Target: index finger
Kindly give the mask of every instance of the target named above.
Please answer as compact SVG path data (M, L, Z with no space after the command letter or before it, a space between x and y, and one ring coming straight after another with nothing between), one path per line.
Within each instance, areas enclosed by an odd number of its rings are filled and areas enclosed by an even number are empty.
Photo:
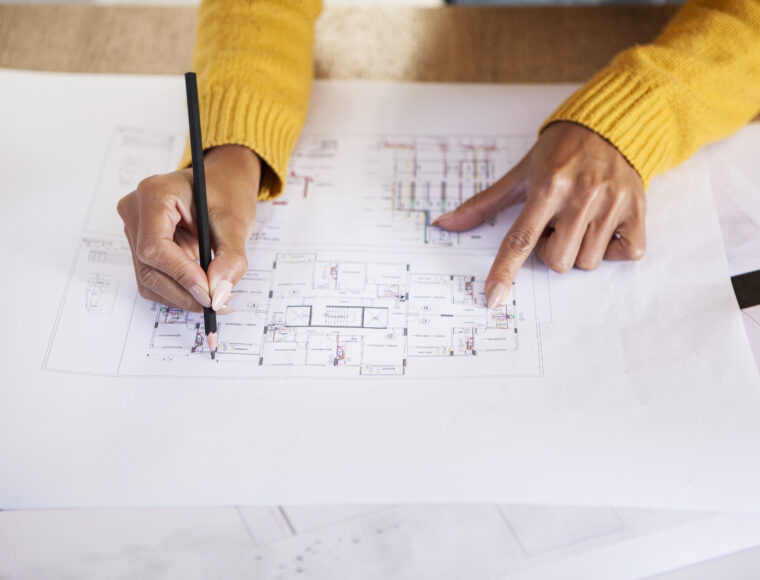
M485 289L487 304L490 309L500 305L507 299L512 284L518 271L536 245L551 217L551 211L548 204L544 201L536 201L530 198L504 238L486 280Z

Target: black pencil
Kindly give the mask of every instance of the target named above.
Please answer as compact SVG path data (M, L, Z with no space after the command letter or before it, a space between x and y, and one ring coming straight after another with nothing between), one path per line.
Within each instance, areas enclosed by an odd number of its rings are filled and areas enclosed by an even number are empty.
M197 84L195 73L189 72L185 76L193 175L193 198L196 211L200 264L205 273L211 260L210 234L206 193L202 140L199 111ZM207 343L212 359L215 358L217 347L217 331L216 312L211 308L204 308L204 329Z

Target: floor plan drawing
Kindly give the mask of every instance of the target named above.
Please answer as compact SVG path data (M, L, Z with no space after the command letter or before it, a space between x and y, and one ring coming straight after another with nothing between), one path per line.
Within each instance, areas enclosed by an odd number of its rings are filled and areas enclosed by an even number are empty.
M110 313L113 308L113 300L117 291L116 285L119 284L106 275L98 274L94 274L87 282L85 302L85 310L89 313Z
M366 255L304 252L256 251L252 266L236 287L231 304L236 311L218 318L219 346L215 363L208 366L202 315L154 303L137 296L127 244L103 242L96 247L108 247L105 262L90 262L93 240L84 240L47 361L52 370L67 370L59 364L82 366L81 356L64 355L72 345L82 346L92 341L92 350L100 349L99 328L124 328L117 355L97 358L100 366L111 360L110 374L186 374L283 376L294 373L312 376L382 376L491 373L496 363L502 375L541 375L541 358L535 286L544 284L539 267L532 263L518 276L506 305L492 309L485 308L484 280L464 268L478 260L470 256L459 257L410 254L408 262L391 261L387 255L370 261ZM476 365L465 362L473 357L485 363ZM479 258L481 272L488 258Z
M503 138L411 138L397 137L383 140L378 143L379 150L383 153L385 163L392 162L392 179L388 187L393 213L409 216L419 215L425 243L430 244L454 245L462 242L462 234L454 234L429 226L438 216L455 209L465 201L491 185L506 172L524 151L527 143L519 137Z
M464 358L499 359L504 374L541 374L534 301L529 296L533 287L532 272L526 271L525 280L515 284L507 304L491 310L485 307L484 282L471 275L416 272L416 263L356 260L354 255L344 260L315 253L275 253L269 270L251 268L236 288L232 314L218 317L219 345L214 365L204 365L208 356L203 339L203 315L137 300L119 372L129 374L149 365L158 374L184 372L199 365L207 372L223 374L227 372L273 376L292 373L314 376L394 376L441 371L441 358L449 373L468 372ZM146 345L143 328L150 327L150 337ZM522 301L518 286L526 291L525 307Z
M137 296L129 249L119 230L106 237L112 216L103 212L140 180L141 171L168 165L171 151L178 155L180 139L176 136L116 127L86 229L95 232L82 240L46 362L50 370L82 370L83 357L66 355L70 345L98 339L87 327L116 320L123 330L119 351L99 358L96 373L137 376L250 376L381 377L489 374L540 376L542 372L539 331L541 304L548 296L548 281L541 267L532 260L515 281L505 305L488 310L483 291L492 251L481 251L484 243L496 248L502 232L491 223L456 237L430 225L431 221L494 182L523 145L522 137L456 137L340 136L303 138L293 155L286 189L280 197L259 204L257 232L248 243L250 268L234 289L233 314L218 317L219 346L215 362L208 365L202 315L152 303ZM87 315L85 327L74 323L82 304ZM113 195L109 203L103 201L106 186ZM356 163L345 162L348 154L358 159Z
M427 246L477 248L497 246L504 232L497 216L476 232L450 233L430 225L437 217L453 209L490 185L510 169L528 149L529 140L522 136L480 137L452 136L426 137L391 136L387 137L347 136L329 138L303 137L292 158L288 183L282 195L260 209L254 239L271 242L295 242L303 236L305 226L310 238L326 243L341 243L349 235L359 244L392 247L423 247ZM341 221L341 228L324 228L325 224L335 224L347 200L351 200L353 216L366 219ZM321 226L310 229L310 220ZM290 228L291 223L298 224L299 228Z

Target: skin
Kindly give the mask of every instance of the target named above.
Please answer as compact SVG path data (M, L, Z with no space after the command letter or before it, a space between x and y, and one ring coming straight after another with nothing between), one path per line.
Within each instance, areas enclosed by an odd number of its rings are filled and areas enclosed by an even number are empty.
M186 169L144 179L135 190L120 200L117 209L125 225L125 232L131 248L139 292L143 297L170 306L197 312L213 304L214 310L222 314L231 311L226 305L231 290L247 270L245 243L253 231L261 172L261 161L249 148L227 145L208 150L204 156L211 241L214 257L206 274L195 261L199 259L196 224L192 198L192 169Z
M449 231L463 231L473 228L509 206L525 202L525 206L504 238L487 278L485 288L489 307L497 306L506 299L515 276L531 252L554 271L561 273L569 271L574 265L583 270L594 270L604 260L637 260L643 257L646 247L645 219L646 201L643 184L637 172L614 146L592 131L574 123L558 122L547 127L528 154L510 171L490 187L468 200L455 210L440 217L434 224Z
M505 236L488 276L485 288L489 307L498 306L507 296L517 272L532 251L553 270L565 273L574 266L588 271L597 268L603 260L637 260L643 256L646 246L645 223L646 197L640 176L615 147L592 131L574 123L558 122L547 127L527 155L496 183L433 223L451 232L472 229L508 206L526 204ZM231 145L211 149L204 155L213 258L207 276L197 263L198 250L192 200L192 171L188 169L144 179L134 191L120 200L118 208L132 252L140 295L151 300L195 312L210 304L219 313L232 311L226 304L232 288L246 271L245 242L253 231L261 172L261 160L248 148Z

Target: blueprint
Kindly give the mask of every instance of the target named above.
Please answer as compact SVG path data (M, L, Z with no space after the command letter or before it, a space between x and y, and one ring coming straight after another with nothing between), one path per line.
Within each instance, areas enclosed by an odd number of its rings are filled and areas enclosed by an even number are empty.
M549 322L550 302L547 269L532 260L517 278L505 306L487 309L483 289L490 256L501 239L496 220L466 234L451 234L429 224L439 215L451 210L498 178L525 150L527 140L521 136L479 137L307 137L295 148L286 192L271 202L260 202L257 228L248 245L249 269L237 286L231 304L236 312L219 318L219 348L215 364L208 364L202 316L145 300L137 295L128 245L113 217L112 192L129 190L142 176L171 170L183 135L161 134L152 129L115 127L100 171L101 176L75 260L45 364L47 370L135 376L320 376L336 378L412 376L430 378L445 376L541 376L540 324ZM324 227L324 222L340 218L341 227ZM104 328L109 328L109 344L103 344Z

